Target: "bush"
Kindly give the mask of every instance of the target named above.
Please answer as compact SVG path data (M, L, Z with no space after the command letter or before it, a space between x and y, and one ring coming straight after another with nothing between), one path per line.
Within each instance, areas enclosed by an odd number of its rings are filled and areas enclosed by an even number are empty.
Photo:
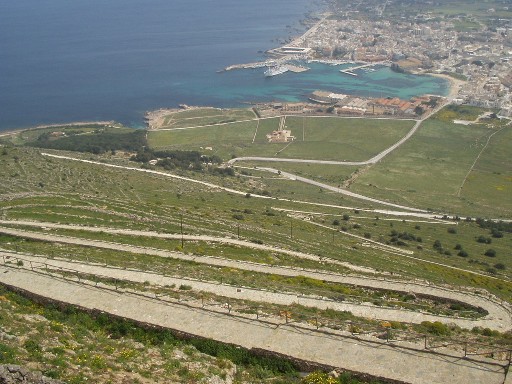
M467 257L469 256L467 252L463 250L460 250L457 255L461 257Z
M496 255L496 251L493 249L489 249L483 254L486 256L491 257L495 257Z
M340 225L340 221L338 219L334 219L336 220L333 220L332 225L335 226L336 226Z
M498 270L505 270L506 268L504 264L502 263L498 263L494 265L494 268Z
M421 324L425 330L427 332L434 335L440 336L445 335L449 335L451 332L450 328L446 325L438 321L434 322L424 321Z
M447 232L451 234L456 234L457 232L456 228L452 227L448 228Z
M480 235L477 239L477 242L486 244L490 244L492 242L491 238Z
M325 373L321 372L314 372L304 377L301 382L303 384L337 384L340 382L339 381Z
M350 217L348 214L344 214L343 216L343 220L347 221L351 218Z
M185 285L183 284L179 286L179 289L182 290L192 290L192 286L188 285Z

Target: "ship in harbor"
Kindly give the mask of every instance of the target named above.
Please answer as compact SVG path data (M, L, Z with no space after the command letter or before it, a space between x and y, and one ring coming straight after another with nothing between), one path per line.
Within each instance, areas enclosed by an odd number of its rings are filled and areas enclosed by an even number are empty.
M270 77L282 74L287 72L289 69L287 66L283 65L277 65L279 66L268 67L264 74L266 77Z

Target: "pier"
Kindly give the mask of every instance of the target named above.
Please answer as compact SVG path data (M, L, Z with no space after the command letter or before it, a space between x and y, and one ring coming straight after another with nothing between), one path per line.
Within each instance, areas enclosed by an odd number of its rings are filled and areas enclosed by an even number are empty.
M271 67L279 65L284 63L282 61L274 60L267 60L265 61L257 62L242 64L237 64L231 65L225 68L224 67L224 71L229 71L239 69L254 69L266 67Z
M358 76L357 74L352 71L354 71L360 69L378 65L382 65L389 66L391 65L389 61L383 61L379 62L376 62L368 63L345 69L340 70L340 72L349 75L354 76Z

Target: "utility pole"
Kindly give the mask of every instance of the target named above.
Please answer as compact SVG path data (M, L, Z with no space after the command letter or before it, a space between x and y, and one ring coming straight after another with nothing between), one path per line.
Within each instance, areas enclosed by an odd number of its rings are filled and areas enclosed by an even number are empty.
M183 214L180 214L180 221L181 237L181 246L182 250L184 249L184 245L183 230Z

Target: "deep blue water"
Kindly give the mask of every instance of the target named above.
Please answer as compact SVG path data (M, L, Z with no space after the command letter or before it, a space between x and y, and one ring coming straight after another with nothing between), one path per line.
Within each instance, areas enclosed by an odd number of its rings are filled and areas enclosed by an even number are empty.
M164 107L174 107L181 103L193 105L236 106L244 102L281 99L302 100L309 91L319 89L350 93L409 97L418 93L446 93L446 84L439 79L400 76L385 69L355 78L339 74L339 68L315 64L309 72L301 74L288 73L278 77L264 78L262 69L215 73L227 65L262 60L261 52L278 45L277 39L284 39L303 31L300 22L307 12L318 9L319 5L309 0L260 0L256 1L222 0L0 0L0 131L48 123L88 120L115 120L133 126L142 126L144 111Z

